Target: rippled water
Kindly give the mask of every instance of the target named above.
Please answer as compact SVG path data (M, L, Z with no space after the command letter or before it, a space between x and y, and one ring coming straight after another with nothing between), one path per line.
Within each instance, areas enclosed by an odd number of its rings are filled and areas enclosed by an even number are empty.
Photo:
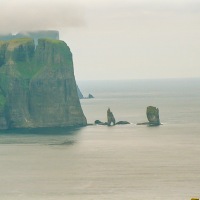
M67 200L101 200L130 199L137 200L141 199L160 200L186 200L192 197L200 197L200 127L199 123L200 115L200 80L170 80L166 81L148 81L110 82L109 83L101 82L80 82L79 86L85 94L90 92L97 98L88 100L81 100L82 106L89 122L93 123L94 119L106 120L106 110L109 106L118 120L128 120L132 124L112 127L102 126L90 126L82 128L72 129L59 128L55 129L24 130L0 132L0 199L19 200ZM146 121L145 108L149 105L159 106L162 126L157 127L137 126L136 123Z

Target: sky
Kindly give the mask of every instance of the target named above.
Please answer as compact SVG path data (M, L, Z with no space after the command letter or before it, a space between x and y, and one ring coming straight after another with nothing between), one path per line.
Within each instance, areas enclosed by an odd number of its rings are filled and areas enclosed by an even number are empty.
M26 30L58 30L60 33L60 39L65 41L72 51L74 64L75 74L77 80L145 79L164 78L183 78L200 77L200 0L89 0L19 0L0 0L1 9L0 16L0 33L6 33L10 32L15 33Z

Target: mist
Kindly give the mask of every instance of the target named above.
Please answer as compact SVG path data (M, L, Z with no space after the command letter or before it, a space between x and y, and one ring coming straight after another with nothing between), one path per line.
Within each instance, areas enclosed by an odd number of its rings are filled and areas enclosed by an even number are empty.
M1 1L0 24L0 34L4 34L12 32L13 33L21 31L25 31L29 30L29 31L49 29L55 29L84 26L84 9L79 5L62 0L50 1L45 0L41 1L23 0L7 0L5 1Z
M199 59L200 49L200 27L199 23L200 17L200 5L199 0L104 0L54 0L50 1L44 0L0 0L1 5L0 20L0 34L13 33L24 31L51 30L58 30L60 33L60 39L65 41L72 51L75 74L77 80L100 79L107 80L116 79L171 78L200 77Z

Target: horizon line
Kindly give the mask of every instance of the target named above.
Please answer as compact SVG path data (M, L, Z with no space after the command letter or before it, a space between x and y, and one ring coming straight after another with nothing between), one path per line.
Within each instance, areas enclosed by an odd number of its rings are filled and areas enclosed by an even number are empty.
M75 78L77 82L78 81L130 81L139 80L137 81L142 80L183 80L196 79L200 79L200 75L199 77L177 77L161 78L138 78L122 79L79 79Z

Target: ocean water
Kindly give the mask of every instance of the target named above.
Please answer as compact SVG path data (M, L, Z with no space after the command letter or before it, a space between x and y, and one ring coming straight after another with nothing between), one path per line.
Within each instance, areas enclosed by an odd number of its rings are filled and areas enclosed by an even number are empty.
M106 122L106 111L109 106L117 121L124 120L131 121L131 125L122 125L110 127L96 125L73 129L60 128L50 129L0 131L0 199L7 200L105 200L119 200L123 199L138 200L142 199L157 200L187 200L193 197L200 197L200 79L170 79L168 80L145 80L123 81L83 81L77 82L85 97L90 93L94 95L96 99L85 99L81 100L82 107L89 123L93 123L97 119ZM145 111L150 104L159 108L162 125L158 127L138 126L137 123L147 121Z

